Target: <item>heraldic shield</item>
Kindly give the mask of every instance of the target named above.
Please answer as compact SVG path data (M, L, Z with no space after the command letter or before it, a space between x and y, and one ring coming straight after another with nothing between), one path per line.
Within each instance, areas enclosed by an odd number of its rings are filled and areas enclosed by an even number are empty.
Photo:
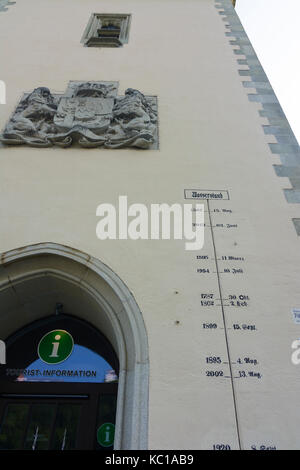
M7 125L0 139L4 144L11 145L25 144L37 147L47 147L55 145L67 147L76 142L83 147L91 147L120 148L124 147L157 148L157 102L155 97L145 96L136 89L127 89L124 96L117 96L118 82L81 82L71 81L65 94L52 94L48 88L44 87L36 88L33 92L25 94Z

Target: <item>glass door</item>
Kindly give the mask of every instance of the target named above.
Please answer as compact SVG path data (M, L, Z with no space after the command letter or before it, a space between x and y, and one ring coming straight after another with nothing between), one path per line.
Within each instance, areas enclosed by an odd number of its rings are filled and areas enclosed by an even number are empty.
M12 383L3 385L0 395L0 450L72 450L81 449L112 450L114 443L115 424L118 383L101 384L61 383Z
M19 449L32 450L70 450L80 448L80 427L82 411L85 406L83 401L48 400L30 402L21 400L15 400L11 402L8 400L5 407L0 426L0 450L15 450Z

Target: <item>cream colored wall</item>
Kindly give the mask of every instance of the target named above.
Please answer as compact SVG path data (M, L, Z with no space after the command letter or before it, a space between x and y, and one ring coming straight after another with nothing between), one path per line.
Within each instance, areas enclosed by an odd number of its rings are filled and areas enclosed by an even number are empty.
M238 229L215 230L217 253L245 256L244 275L221 275L222 293L247 293L251 300L248 309L224 309L228 326L238 322L257 325L257 332L227 330L232 361L245 356L258 357L262 379L234 379L242 448L258 445L297 448L300 413L298 405L298 368L290 362L291 343L299 334L299 327L293 324L290 309L300 305L299 278L300 255L299 240L290 219L300 213L296 206L286 204L282 187L287 187L285 179L278 180L271 165L278 161L270 152L261 125L266 122L258 117L259 106L249 102L237 71L236 60L225 36L226 29L212 0L139 0L135 1L55 0L17 0L16 4L0 15L1 79L7 83L7 105L0 105L0 124L2 129L23 93L39 86L47 86L54 92L64 92L69 80L115 80L120 82L119 93L132 86L146 94L158 96L160 147L158 151L57 148L1 147L0 152L0 252L40 242L55 242L79 249L101 260L119 275L133 293L142 312L148 333L150 356L149 449L204 449L220 443L238 448L231 379L206 377L206 356L217 355L226 361L227 354L220 306L211 311L200 306L200 293L219 292L213 259L204 265L210 267L210 275L197 274L196 269L202 266L196 259L196 254L214 256L211 234L208 226L204 249L199 253L185 251L183 241L101 241L96 238L96 206L103 202L116 203L119 195L127 195L129 203L184 203L184 189L228 189L231 201L220 204L212 201L211 208L229 208L234 211L229 222L239 223ZM129 43L120 49L85 48L79 43L91 12L132 14ZM214 332L203 330L202 323L217 320L219 328ZM222 216L215 212L214 223L223 222Z

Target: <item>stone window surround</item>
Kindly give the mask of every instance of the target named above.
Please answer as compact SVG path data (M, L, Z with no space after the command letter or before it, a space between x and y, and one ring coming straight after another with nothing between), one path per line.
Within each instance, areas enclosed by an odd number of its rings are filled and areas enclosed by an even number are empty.
M101 44L101 38L98 37L97 32L101 25L101 20L105 21L109 20L116 21L120 24L120 29L119 40L121 45L128 43L129 32L131 21L131 14L125 14L111 13L113 14L105 13L92 13L89 20L82 37L81 42L87 47L91 47L88 43L93 37L97 41L97 45L93 44L94 47L107 47L105 43Z

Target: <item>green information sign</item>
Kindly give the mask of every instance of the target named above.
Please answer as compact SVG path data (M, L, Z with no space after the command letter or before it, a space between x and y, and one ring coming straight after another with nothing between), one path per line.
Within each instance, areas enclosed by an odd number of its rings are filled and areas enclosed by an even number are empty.
M113 445L114 441L115 429L115 425L111 423L104 423L98 428L97 433L97 440L99 444L103 447L109 447Z
M62 362L66 360L71 354L73 350L74 344L73 338L67 331L63 330L53 330L43 336L39 343L38 348L38 354L40 359L44 362L48 364L57 364Z

